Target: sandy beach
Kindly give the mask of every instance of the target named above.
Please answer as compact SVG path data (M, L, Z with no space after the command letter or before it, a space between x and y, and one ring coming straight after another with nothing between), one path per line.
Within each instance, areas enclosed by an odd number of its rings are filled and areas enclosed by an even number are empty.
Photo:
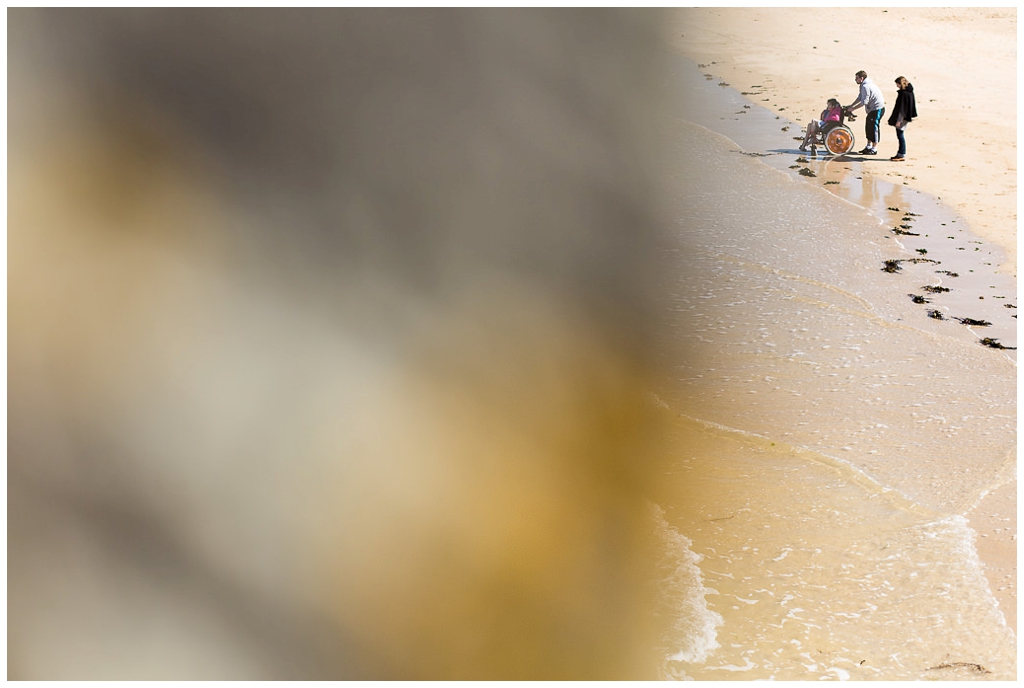
M878 157L862 163L861 172L932 195L964 217L974 234L999 246L1008 256L998 270L1016 277L1016 10L1012 8L939 8L775 9L698 8L673 11L665 31L673 49L740 91L756 90L753 102L803 124L816 117L830 96L847 105L856 99L855 71L864 70L882 90L889 109L896 100L895 77L902 75L914 84L919 116L907 130L907 162L889 162L898 147L894 130L883 121ZM991 586L1009 626L1016 630L1016 482L993 491L966 515L977 534L977 548ZM863 140L862 118L852 125L860 144Z
M687 57L707 66L707 70L741 90L763 86L760 104L803 123L817 116L830 96L850 105L858 94L853 74L863 69L883 91L889 111L896 98L895 77L905 75L915 86L919 117L907 130L908 159L904 164L888 162L898 146L893 128L883 123L879 155L865 171L934 195L958 211L977 234L1004 247L1010 260L1002 269L1016 275L1016 13L1014 8L945 8L768 9L700 8L676 11L669 25L673 45ZM862 118L852 125L863 140Z

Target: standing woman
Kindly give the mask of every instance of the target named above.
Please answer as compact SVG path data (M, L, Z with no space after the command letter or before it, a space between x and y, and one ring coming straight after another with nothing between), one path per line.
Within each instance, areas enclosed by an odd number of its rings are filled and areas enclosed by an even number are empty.
M904 161L906 153L905 130L908 123L917 117L915 96L912 84L905 77L901 76L894 80L898 87L897 99L891 115L887 123L895 127L899 145L898 153L889 160L893 161Z

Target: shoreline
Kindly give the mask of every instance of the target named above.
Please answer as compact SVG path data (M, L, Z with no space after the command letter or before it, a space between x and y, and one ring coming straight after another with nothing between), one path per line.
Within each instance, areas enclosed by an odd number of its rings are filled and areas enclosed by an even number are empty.
M983 564L991 591L998 601L1007 624L1017 634L1017 572L1016 561L1017 501L1017 482L1015 478L984 496L976 506L965 515L976 536L975 543L979 559Z
M819 112L825 99L833 95L846 105L857 97L853 73L864 68L882 90L889 109L895 100L894 68L915 84L920 116L908 130L908 161L892 163L884 153L896 147L894 130L883 122L878 156L859 165L863 175L929 194L963 218L972 233L998 246L1006 255L995 271L1016 279L1016 70L993 70L991 64L1016 63L1016 8L932 8L778 9L698 8L670 11L666 28L671 48L739 91L751 102L793 121L804 123ZM974 531L977 554L1009 628L1016 632L1016 479L995 488L964 514ZM878 43L879 26L888 16L898 17L900 42ZM815 27L836 26L839 21L844 28L840 40ZM837 50L827 70L820 68L825 47ZM860 143L864 137L861 117L852 127ZM948 74L970 74L972 79L948 78ZM943 46L939 59L933 46ZM973 49L982 40L985 51Z

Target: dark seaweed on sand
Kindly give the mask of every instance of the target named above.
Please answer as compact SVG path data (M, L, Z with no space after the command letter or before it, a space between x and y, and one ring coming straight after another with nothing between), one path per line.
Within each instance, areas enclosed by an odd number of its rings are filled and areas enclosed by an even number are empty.
M943 293L951 291L946 287L929 285L921 286L921 289L927 292L932 293Z
M936 273L939 274L944 274L951 277L959 277L958 273L947 270L937 270Z
M993 673L981 665L976 663L962 662L953 662L951 663L946 663L931 667L928 668L929 671L960 668L965 668L981 674L988 674Z
M895 234L899 235L920 236L920 234L904 230L903 227L909 227L905 225L901 225L900 227L894 227L891 231Z
M1017 347L1008 347L1000 343L999 343L997 339L989 338L983 338L980 343L991 348L1006 350L1016 350Z
M901 263L907 262L912 263L929 263L938 264L941 262L935 260L923 258L914 258L912 259L892 259L883 261L882 271L893 273L900 272L901 268Z
M963 318L955 317L954 319L965 325L971 326L984 327L991 326L992 323L984 320L978 320L970 318Z
M914 303L919 304L926 304L931 302L930 300L921 295L912 294L908 294Z
M808 177L816 177L817 175L812 171L808 168L804 168L799 171L800 175Z
M937 310L928 310L927 315L931 318L939 320L945 320L945 318L941 312Z

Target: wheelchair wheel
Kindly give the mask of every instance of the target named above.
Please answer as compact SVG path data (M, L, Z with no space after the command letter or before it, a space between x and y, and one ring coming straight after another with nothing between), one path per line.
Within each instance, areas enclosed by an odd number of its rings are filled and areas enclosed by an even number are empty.
M855 140L853 133L849 128L844 125L838 125L829 130L824 138L825 148L834 155L842 155L849 152L854 148Z

